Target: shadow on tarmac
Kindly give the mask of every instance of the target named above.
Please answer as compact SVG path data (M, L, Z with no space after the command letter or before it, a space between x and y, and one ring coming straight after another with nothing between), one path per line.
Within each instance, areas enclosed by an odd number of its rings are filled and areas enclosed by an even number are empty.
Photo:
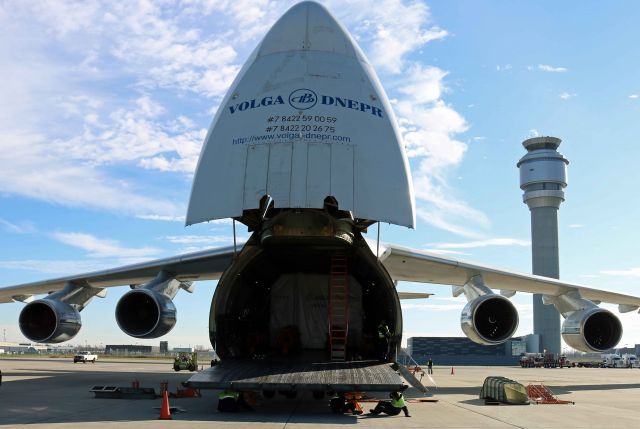
M45 368L41 371L33 368L24 369L8 368L0 363L4 379L0 389L2 415L0 419L0 425L18 424L22 425L59 423L122 422L155 421L158 417L162 399L148 400L96 399L89 389L96 385L131 386L132 380L138 379L141 387L152 387L159 393L161 381L168 381L170 392L175 392L182 381L186 381L193 373L185 372L176 373L169 369L165 373L122 371L118 372L87 370L77 371ZM202 398L170 398L170 406L185 409L185 413L171 414L175 421L208 422L269 423L283 424L296 423L348 425L357 423L357 416L332 414L328 406L329 398L314 400L309 392L294 399L287 399L279 395L272 399L260 401L254 411L235 413L221 413L216 411L218 391L202 391ZM27 378L10 380L14 377Z

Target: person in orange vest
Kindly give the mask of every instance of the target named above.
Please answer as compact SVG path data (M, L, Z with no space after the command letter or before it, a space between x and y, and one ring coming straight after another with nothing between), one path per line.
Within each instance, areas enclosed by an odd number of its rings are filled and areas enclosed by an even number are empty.
M339 414L343 414L349 412L354 415L358 415L363 414L361 410L357 409L355 403L351 401L347 401L344 393L337 393L330 401L330 407L333 413Z
M379 401L375 408L370 410L370 414L377 415L381 413L393 416L400 414L401 411L404 412L405 417L410 417L408 409L402 393L397 391L395 391L390 393L389 397L391 398L391 401Z

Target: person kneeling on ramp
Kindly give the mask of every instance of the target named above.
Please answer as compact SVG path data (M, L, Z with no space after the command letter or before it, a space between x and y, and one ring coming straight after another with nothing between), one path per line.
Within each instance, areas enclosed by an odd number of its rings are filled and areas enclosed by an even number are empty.
M371 414L376 415L380 414L381 412L390 415L397 415L403 410L405 417L411 417L410 415L403 396L402 393L396 391L390 393L389 397L391 398L391 401L379 401L374 409L369 410Z
M245 401L242 393L237 392L232 390L225 389L218 394L218 405L217 409L221 412L236 412L244 410L252 410L249 406Z

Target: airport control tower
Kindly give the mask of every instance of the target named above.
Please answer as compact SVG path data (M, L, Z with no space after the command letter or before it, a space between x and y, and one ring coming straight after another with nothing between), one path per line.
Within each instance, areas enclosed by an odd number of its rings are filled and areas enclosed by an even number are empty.
M524 191L523 200L529 207L531 213L532 269L533 274L559 279L558 226L558 209L565 198L563 190L567 185L567 166L569 162L557 149L562 140L554 137L536 137L525 140L522 144L528 152L517 163L520 173L520 188ZM553 305L543 305L541 294L533 294L534 333L540 336L540 351L546 350L558 355L561 350L560 327L560 314Z

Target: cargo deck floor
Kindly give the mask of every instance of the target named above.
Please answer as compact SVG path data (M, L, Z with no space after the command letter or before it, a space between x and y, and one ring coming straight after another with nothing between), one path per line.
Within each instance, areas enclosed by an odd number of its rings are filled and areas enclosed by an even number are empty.
M226 359L214 366L193 375L186 383L189 387L204 389L219 389L232 388L238 390L274 390L283 391L287 390L300 391L390 391L402 389L402 380L390 364L376 361L332 362L316 362L293 360L256 360Z

